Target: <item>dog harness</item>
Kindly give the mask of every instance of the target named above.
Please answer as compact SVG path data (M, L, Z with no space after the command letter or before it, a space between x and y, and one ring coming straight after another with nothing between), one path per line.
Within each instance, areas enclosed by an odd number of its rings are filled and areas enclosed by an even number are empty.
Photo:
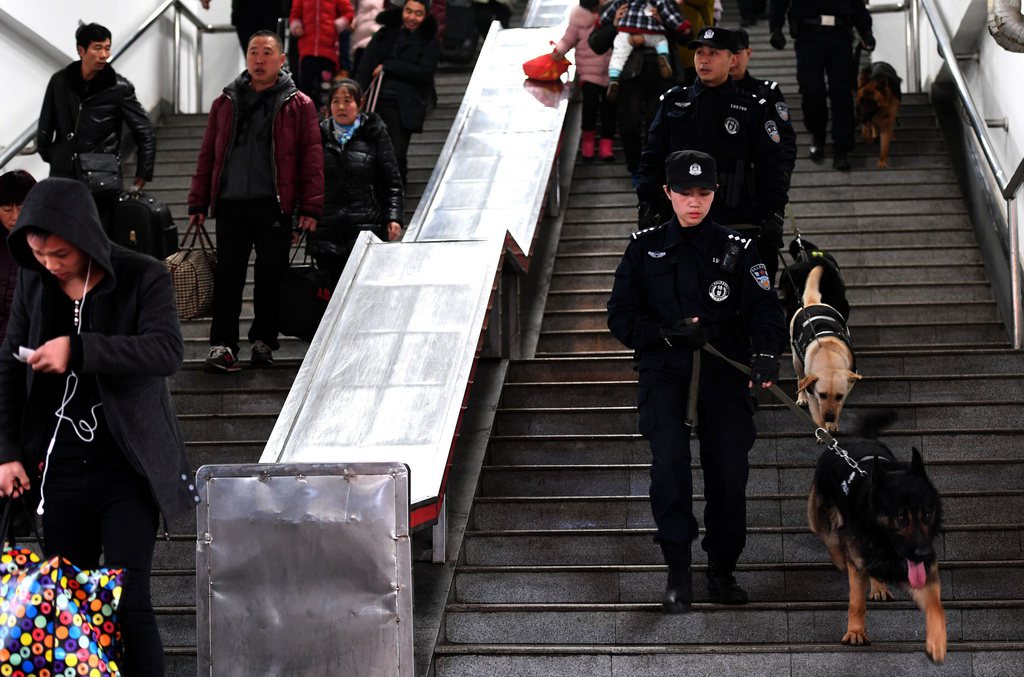
M794 352L799 358L802 363L805 359L806 350L812 342L822 337L833 336L843 341L853 354L849 330L841 314L830 306L822 304L808 306L797 311L794 322L791 343ZM851 366L851 371L856 371L855 366Z

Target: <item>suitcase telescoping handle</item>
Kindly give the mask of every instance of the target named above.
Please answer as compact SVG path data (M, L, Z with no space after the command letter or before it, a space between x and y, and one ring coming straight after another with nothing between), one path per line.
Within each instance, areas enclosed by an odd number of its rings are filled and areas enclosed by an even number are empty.
M369 112L374 112L379 98L384 73L382 69L371 81L371 82L366 93L366 102L365 109Z

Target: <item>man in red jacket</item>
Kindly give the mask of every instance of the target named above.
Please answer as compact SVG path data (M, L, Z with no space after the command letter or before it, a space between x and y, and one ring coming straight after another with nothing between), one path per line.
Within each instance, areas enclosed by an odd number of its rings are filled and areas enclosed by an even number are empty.
M190 224L203 224L207 213L216 217L217 264L210 340L211 350L204 367L209 373L238 372L238 327L249 256L255 247L254 290L254 317L247 337L252 345L252 366L272 365L274 350L278 349L278 290L287 266L294 218L299 230L314 231L323 205L323 157L315 107L309 98L297 90L289 74L281 71L286 58L280 38L272 31L258 31L249 39L245 71L213 102L189 193Z

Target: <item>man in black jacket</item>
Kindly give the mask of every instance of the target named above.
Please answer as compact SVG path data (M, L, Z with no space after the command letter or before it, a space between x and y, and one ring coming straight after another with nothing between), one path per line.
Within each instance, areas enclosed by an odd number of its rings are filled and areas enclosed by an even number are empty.
M832 116L833 168L843 172L852 169L847 156L854 146L854 114L853 91L856 84L855 65L852 54L852 29L856 28L863 47L869 51L875 48L871 16L863 0L772 0L769 7L770 43L776 49L783 49L786 44L783 28L788 17L797 60L797 74L805 126L813 137L808 155L817 163L823 159L826 130L830 111Z
M82 168L82 154L88 154L87 159L103 154L117 168L116 177L101 187L93 186L93 194L103 226L109 228L113 207L123 187L120 176L121 128L126 123L135 142L137 151L137 169L133 187L140 189L152 178L156 148L155 129L135 95L134 86L108 64L111 51L111 35L108 29L98 24L93 23L80 26L76 32L77 51L80 59L54 74L47 87L41 108L37 136L39 154L51 165L50 176L74 178L89 184L89 180Z
M0 351L0 495L11 496L31 488L39 502L46 556L60 554L85 570L98 566L101 553L106 566L127 568L128 574L118 612L125 650L122 667L127 675L163 676L163 652L150 597L150 572L160 514L169 519L186 512L198 502L184 444L171 402L166 378L178 370L185 352L169 273L159 261L111 243L102 230L88 190L77 181L49 177L30 191L7 244L20 269L6 340Z

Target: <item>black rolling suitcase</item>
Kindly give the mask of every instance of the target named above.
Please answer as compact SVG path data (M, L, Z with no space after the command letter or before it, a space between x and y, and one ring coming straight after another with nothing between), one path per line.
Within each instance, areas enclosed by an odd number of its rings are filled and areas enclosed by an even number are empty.
M129 192L120 195L113 214L111 230L111 239L118 244L163 260L178 250L178 234L171 215L166 205L143 192Z
M472 0L447 0L444 36L441 43L440 56L442 60L457 63L470 63L475 57L478 38L473 4Z

